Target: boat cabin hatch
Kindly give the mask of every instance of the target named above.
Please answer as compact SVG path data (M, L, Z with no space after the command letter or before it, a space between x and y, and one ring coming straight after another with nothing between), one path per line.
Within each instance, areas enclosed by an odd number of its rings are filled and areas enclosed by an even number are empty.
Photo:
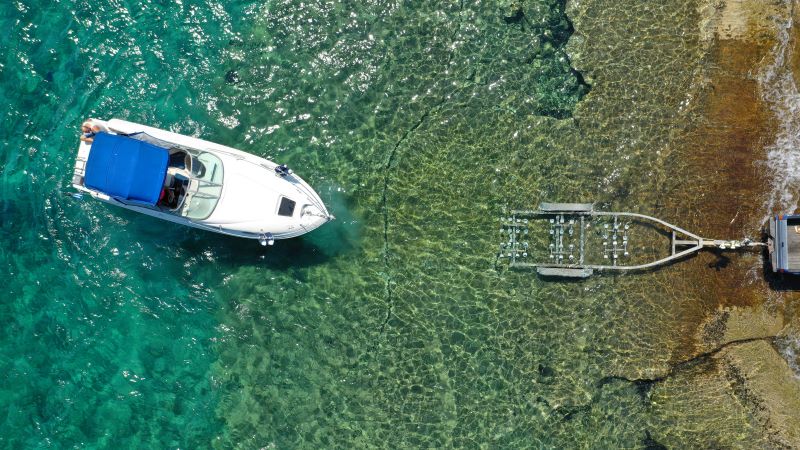
M296 202L290 199L285 197L281 197L281 199L278 210L278 215L288 217L292 217L294 213Z
M768 245L771 263L774 272L796 274L800 274L800 215L777 215L770 218L769 225Z

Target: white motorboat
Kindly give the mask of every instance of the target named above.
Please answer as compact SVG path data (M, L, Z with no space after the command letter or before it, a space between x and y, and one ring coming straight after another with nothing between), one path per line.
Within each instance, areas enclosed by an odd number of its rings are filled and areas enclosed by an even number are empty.
M287 239L307 233L333 219L318 194L302 179L285 166L233 148L151 127L117 119L107 120L89 119L97 133L79 144L72 183L74 188L99 200L165 220L218 233L259 240L262 245L272 244L275 239Z

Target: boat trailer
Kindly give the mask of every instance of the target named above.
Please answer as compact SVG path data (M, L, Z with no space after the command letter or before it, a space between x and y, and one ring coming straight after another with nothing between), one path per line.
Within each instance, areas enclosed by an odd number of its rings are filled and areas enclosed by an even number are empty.
M511 269L535 269L540 276L550 277L585 278L597 272L619 272L643 270L666 265L708 248L723 250L748 249L766 245L749 239L737 240L707 239L657 218L637 213L594 211L594 204L574 203L542 203L537 210L514 210L503 217L500 231L505 240L500 246L498 258L508 259ZM652 237L670 237L663 241L663 248Z

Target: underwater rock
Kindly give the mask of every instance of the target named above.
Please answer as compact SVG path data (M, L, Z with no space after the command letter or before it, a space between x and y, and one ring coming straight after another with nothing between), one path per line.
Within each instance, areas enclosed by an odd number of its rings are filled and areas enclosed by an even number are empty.
M240 80L238 74L235 70L231 69L226 73L225 78L226 83L231 84L237 84Z
M555 370L550 367L539 364L538 369L539 375L543 378L548 379L552 378L555 374Z
M729 347L717 356L725 365L724 371L730 382L733 393L763 425L767 436L777 444L789 448L800 448L800 418L796 413L800 408L800 381L779 353L767 342L762 340Z
M772 2L766 1L760 2L736 0L723 1L719 0L706 0L699 9L702 18L701 23L701 38L709 41L716 37L723 39L761 39L774 33L775 18L786 17L788 11L786 2Z
M666 446L653 439L649 431L645 429L645 437L642 441L642 445L645 450L667 450Z
M508 24L514 24L522 22L525 16L524 12L520 4L512 2L509 6L506 13L502 19Z
M731 342L751 339L766 338L776 336L784 326L784 316L780 311L770 308L766 305L760 305L756 307L737 307L719 308L699 327L697 340L703 351L708 351Z

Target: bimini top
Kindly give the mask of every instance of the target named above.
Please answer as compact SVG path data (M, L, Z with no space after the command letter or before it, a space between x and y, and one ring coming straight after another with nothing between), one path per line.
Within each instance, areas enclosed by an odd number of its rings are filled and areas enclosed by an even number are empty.
M167 149L127 137L105 133L98 133L93 140L85 171L84 183L86 187L100 191L110 196L124 200L132 200L154 205L158 202L165 178L169 155Z

